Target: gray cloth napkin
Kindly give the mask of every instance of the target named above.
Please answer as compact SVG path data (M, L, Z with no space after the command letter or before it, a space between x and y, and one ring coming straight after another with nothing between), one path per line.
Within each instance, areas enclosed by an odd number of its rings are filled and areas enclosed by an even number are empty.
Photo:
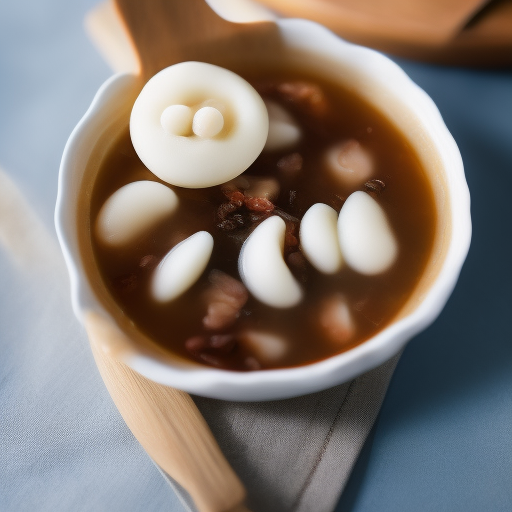
M99 497L93 506L77 503L69 495L73 485L87 484L98 473L111 484L121 485L123 481L113 461L117 461L132 478L137 478L137 463L144 478L151 478L133 438L126 438L126 428L111 432L113 403L97 394L98 379L83 331L71 315L67 275L54 236L45 229L9 176L0 169L0 285L1 289L0 346L3 356L0 360L0 511L47 510L128 510L121 502ZM195 397L195 402L210 426L224 453L248 490L248 505L252 512L328 512L333 510L378 412L397 361L397 357L350 382L322 392L286 400L256 403L231 402ZM187 510L195 510L187 493L164 474ZM98 467L98 452L109 454L109 467ZM169 499L169 510L179 511L177 500ZM135 507L129 510L150 510Z
M287 400L255 403L230 402L194 396L195 402L210 426L223 452L245 485L248 493L247 505L252 512L332 512L345 486L362 447L379 411L391 377L401 355L397 355L382 365L345 384L320 392ZM183 490L177 489L191 511L195 510Z

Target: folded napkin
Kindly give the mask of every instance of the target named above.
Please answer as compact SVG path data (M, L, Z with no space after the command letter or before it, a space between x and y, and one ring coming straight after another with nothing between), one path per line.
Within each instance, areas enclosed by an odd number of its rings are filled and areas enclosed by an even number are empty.
M92 362L84 332L72 315L69 303L69 287L63 261L54 237L37 218L10 177L0 169L0 282L2 286L0 335L2 358L0 362L0 426L0 450L3 465L0 481L0 510L75 510L146 510L125 504L118 495L131 493L142 483L120 477L118 463L132 480L137 478L137 464L143 479L150 479L151 475L140 449L115 414L112 402L98 391L99 379ZM229 402L199 397L193 399L207 421L225 455L247 488L248 506L252 512L327 512L333 510L378 412L398 357L348 383L325 391L292 399L258 403ZM114 489L113 496L98 495L84 500L74 488L91 487L96 478L92 470L109 480ZM188 494L164 474L187 510L195 511ZM100 453L109 455L101 468L95 467ZM171 510L178 511L177 502L170 497ZM130 489L115 489L124 484L134 488Z
M193 397L195 402L210 426L223 452L245 485L248 493L247 505L252 512L329 512L333 510L347 482L354 464L377 415L399 356L399 354L384 364L349 382L325 391L291 399L257 403L230 402L199 397Z

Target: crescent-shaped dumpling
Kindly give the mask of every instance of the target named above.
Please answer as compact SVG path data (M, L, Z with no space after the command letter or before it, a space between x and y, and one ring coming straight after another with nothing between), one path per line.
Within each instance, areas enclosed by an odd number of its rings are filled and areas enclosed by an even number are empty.
M256 298L267 305L278 308L288 308L296 305L303 299L303 291L283 259L283 255L286 225L282 218L273 216L260 223L247 239L242 247L239 259L239 272L245 285Z
M209 261L213 248L214 243L211 234L205 231L200 231L189 237L170 250L155 270L151 282L151 294L154 299L159 302L167 302L176 298L185 292L194 284L204 271Z
M295 145L301 137L301 131L297 123L287 111L279 104L273 101L267 100L265 103L268 111L269 123L268 137L265 144L264 151L278 151L288 149Z
M139 157L149 170L164 181L173 185L190 188L202 188L224 183L238 176L250 166L261 152L267 139L269 124L267 110L262 99L253 87L241 77L230 71L214 65L198 62L184 62L166 68L155 75L147 82L134 104L130 120L130 133L133 145Z

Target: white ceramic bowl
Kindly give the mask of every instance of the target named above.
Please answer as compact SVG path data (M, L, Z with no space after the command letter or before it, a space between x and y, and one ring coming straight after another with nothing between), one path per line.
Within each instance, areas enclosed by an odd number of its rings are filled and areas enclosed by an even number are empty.
M116 75L102 85L90 107L69 138L61 164L56 212L56 227L71 279L73 308L78 318L86 324L92 314L106 321L116 334L115 355L135 370L155 381L193 393L221 399L250 401L278 399L310 393L339 384L381 364L401 350L410 338L433 322L445 304L454 287L469 247L471 235L470 202L460 154L435 105L428 95L411 81L397 65L380 53L345 42L320 25L302 20L281 20L277 22L281 41L279 58L318 74L327 76L353 90L376 107L403 132L416 151L430 177L435 194L439 215L434 249L425 273L410 299L391 324L375 336L351 350L316 363L296 368L241 373L209 368L165 353L139 332L122 313L108 293L96 267L87 233L89 208L88 199L99 164L112 142L127 125L130 109L140 89L140 82L133 75Z

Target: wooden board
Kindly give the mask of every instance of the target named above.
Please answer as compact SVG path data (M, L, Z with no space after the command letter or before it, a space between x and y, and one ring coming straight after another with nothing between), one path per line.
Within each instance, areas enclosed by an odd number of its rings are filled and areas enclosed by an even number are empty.
M364 0L258 0L263 4L274 9L283 16L307 18L323 24L347 40L399 56L441 63L485 67L507 67L512 65L512 0L479 1L475 0L445 0L441 1L427 0Z

